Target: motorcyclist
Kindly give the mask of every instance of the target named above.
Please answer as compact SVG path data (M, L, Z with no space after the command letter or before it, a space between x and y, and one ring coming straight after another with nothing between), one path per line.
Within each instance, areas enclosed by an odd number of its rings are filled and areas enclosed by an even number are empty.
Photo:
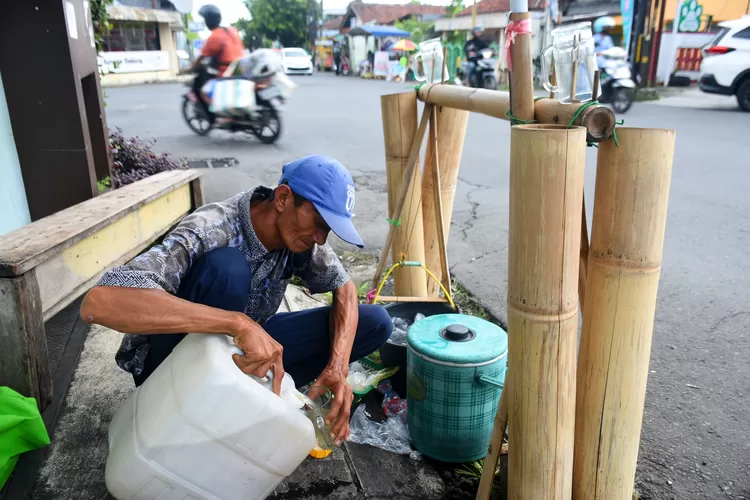
M606 62L606 58L601 54L605 51L614 47L613 39L610 34L610 30L616 26L616 21L611 17L605 16L596 19L593 24L594 31L595 33L593 37L595 45L595 50L597 58L597 64L600 70L603 68Z
M472 38L467 41L464 46L464 52L467 62L467 77L471 86L476 86L474 80L474 75L478 60L481 58L480 54L482 50L488 48L488 45L480 38L483 31L480 26L472 27Z
M201 89L210 80L223 74L229 65L235 60L243 57L245 48L236 29L232 28L221 27L221 12L215 5L207 4L199 9L198 14L203 18L207 28L212 31L205 43L200 55L193 64L191 70L197 73L193 83L193 90L199 98L201 104L210 121L213 122L214 116L209 110L208 105L202 97ZM210 60L208 66L202 63L208 59Z

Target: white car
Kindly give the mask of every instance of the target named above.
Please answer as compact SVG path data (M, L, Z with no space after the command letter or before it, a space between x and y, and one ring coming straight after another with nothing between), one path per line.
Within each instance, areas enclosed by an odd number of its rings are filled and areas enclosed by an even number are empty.
M703 56L699 85L702 91L709 93L728 95L735 95L741 109L750 113L750 14L739 19L719 23L720 30L712 41L702 48Z
M313 67L312 58L303 48L283 48L281 51L282 64L284 72L288 75L296 74L313 75Z

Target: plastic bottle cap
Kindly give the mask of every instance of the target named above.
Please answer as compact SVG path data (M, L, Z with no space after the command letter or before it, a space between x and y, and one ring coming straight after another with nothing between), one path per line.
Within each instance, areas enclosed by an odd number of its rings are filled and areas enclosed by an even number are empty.
M309 455L317 459L322 459L327 457L331 454L333 450L331 449L325 449L319 448L316 443L315 449L311 450L311 451Z

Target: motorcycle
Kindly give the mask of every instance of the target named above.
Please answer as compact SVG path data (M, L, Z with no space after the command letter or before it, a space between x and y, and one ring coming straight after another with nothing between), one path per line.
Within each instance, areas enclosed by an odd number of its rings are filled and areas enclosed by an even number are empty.
M600 80L601 90L598 102L611 104L616 113L624 113L628 111L632 105L635 99L637 88L635 81L632 78L630 67L627 62L627 52L623 49L619 47L614 47L604 51L600 54L604 61L600 70Z
M337 75L345 75L343 76L349 75L350 71L349 62L347 57L343 55L342 55L340 59L339 65L340 67L339 72L338 70Z
M182 113L187 124L192 131L201 136L205 136L212 130L216 128L229 131L233 133L242 132L252 135L265 144L273 144L279 138L282 129L280 114L281 108L286 100L284 93L277 80L284 77L275 69L269 69L269 66L262 66L262 71L255 76L243 77L255 82L255 106L241 115L225 116L212 116L205 111L208 105L201 102L203 95L197 95L193 88L193 83L186 84L191 89L183 96ZM199 74L195 78L202 78Z
M480 58L476 63L472 77L472 82L469 81L468 61L462 60L459 71L459 77L462 84L474 88L481 88L493 90L497 90L497 82L495 74L496 64L496 59L492 57L492 49L485 49L480 52Z

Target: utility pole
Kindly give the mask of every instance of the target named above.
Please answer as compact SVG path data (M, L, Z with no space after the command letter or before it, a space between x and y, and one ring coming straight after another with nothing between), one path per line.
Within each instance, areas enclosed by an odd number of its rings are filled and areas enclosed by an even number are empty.
M477 9L477 1L473 0L472 9L472 17L471 26L472 30L476 27Z
M649 87L655 83L655 80L659 57L659 51L661 43L661 35L663 30L666 0L660 0L658 23L657 24L657 29L654 34L654 38L652 48L651 63L648 82Z

